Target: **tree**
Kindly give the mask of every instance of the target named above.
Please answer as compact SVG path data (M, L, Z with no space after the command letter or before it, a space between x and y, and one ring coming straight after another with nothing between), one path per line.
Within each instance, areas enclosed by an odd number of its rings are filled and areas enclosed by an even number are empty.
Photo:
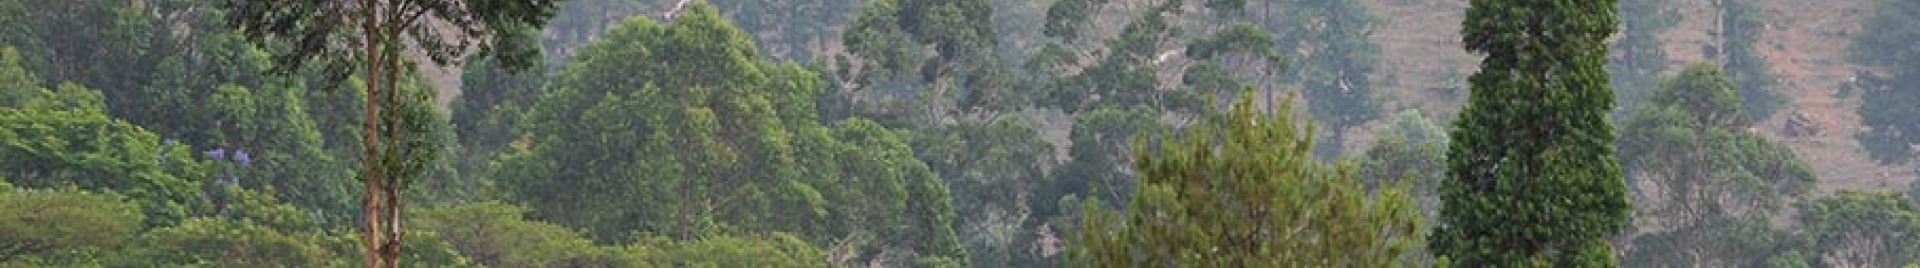
M1880 1L1874 16L1865 25L1853 42L1851 50L1853 61L1875 69L1869 77L1858 77L1864 81L1872 81L1861 95L1862 103L1858 111L1863 124L1872 130L1858 134L1858 140L1872 156L1884 163L1902 163L1913 159L1916 154L1916 145L1920 145L1920 123L1912 118L1920 118L1920 107L1911 104L1920 102L1920 52L1912 44L1920 41L1920 18L1911 15L1920 11L1920 4L1909 1Z
M1389 123L1372 132L1382 139L1358 158L1359 166L1355 175L1371 189L1378 189L1403 183L1410 184L1409 193L1415 200L1422 215L1427 218L1437 218L1440 205L1438 190L1445 178L1445 174L1433 171L1446 169L1446 132L1430 121L1418 110L1409 110L1400 113Z
M1086 203L1090 212L1070 258L1081 267L1195 266L1200 267L1279 267L1286 266L1387 267L1408 264L1408 253L1421 244L1420 217L1403 187L1392 187L1371 193L1343 169L1316 162L1311 156L1310 126L1298 126L1285 100L1271 111L1255 110L1249 88L1228 111L1208 112L1205 121L1188 127L1180 136L1138 145L1136 169L1142 174L1125 211L1115 216L1092 202Z
M1134 143L1153 133L1169 128L1157 121L1149 110L1141 107L1127 109L1103 107L1078 115L1074 123L1073 131L1069 137L1072 142L1069 153L1071 159L1056 175L1068 179L1056 179L1055 194L1042 194L1042 196L1060 196L1071 194L1088 197L1096 197L1116 205L1127 199L1125 193L1134 188L1132 184L1137 173L1132 169L1135 162L1131 151ZM1057 215L1043 210L1039 215ZM1054 209L1075 209L1055 207Z
M35 90L42 88L40 79L33 73L20 65L22 60L19 51L12 47L0 48L0 107L18 107L37 95Z
M726 22L713 7L695 1L671 21L657 22L647 18L632 18L583 48L528 111L514 134L522 137L497 158L491 174L510 201L530 206L530 217L584 230L588 237L601 242L631 241L633 233L648 233L686 242L714 235L760 235L784 231L819 247L840 244L847 261L904 263L937 258L966 259L953 228L953 209L945 185L926 164L913 158L908 135L860 118L821 123L814 96L823 90L817 74L793 64L775 64L762 57L746 33Z
M399 193L405 178L392 170L396 166L410 165L409 160L393 157L411 149L397 136L402 119L392 115L383 116L381 110L399 106L397 85L406 61L402 52L410 47L418 49L436 64L446 65L473 51L496 58L506 66L523 67L531 65L538 46L520 35L531 34L553 15L557 0L507 1L493 0L445 1L413 0L384 1L318 0L298 1L232 0L223 3L232 15L231 22L250 41L274 49L275 68L283 73L316 64L339 79L358 67L366 86L365 115L362 122L362 179L366 186L363 208L367 267L393 267L400 256Z
M100 92L65 83L57 92L44 89L0 89L4 91L24 93L28 98L19 100L18 106L0 106L0 160L0 175L10 179L11 184L31 188L76 187L83 190L121 194L137 201L146 217L145 226L161 225L185 218L197 203L192 180L205 177L206 164L194 159L187 146L172 142L164 142L156 135L140 127L109 117L105 110Z
M1892 267L1905 263L1920 261L1920 248L1910 246L1920 242L1920 204L1891 191L1858 191L1844 190L1834 195L1813 200L1801 204L1802 213L1800 222L1805 229L1812 248L1809 253L1814 257L1806 262L1833 267L1857 266L1862 267Z
M661 237L642 238L619 253L637 258L628 266L647 267L760 267L777 268L828 267L828 263L821 261L829 258L826 252L809 244L803 239L784 232L765 235L736 236L732 235L709 237L691 241L682 241ZM952 267L922 265L916 262L915 267Z
M541 90L546 86L547 74L542 72L511 73L490 60L471 60L463 66L461 91L458 99L454 101L451 108L451 120L464 156L460 159L462 170L471 175L485 171L485 166L495 154L505 148L515 138L511 131L519 124L518 119L537 99Z
M1449 179L1441 186L1442 212L1430 245L1437 254L1461 266L1588 267L1614 267L1608 240L1626 225L1630 208L1619 167L1613 156L1613 133L1606 117L1615 105L1606 69L1607 40L1619 28L1616 1L1523 1L1473 0L1462 23L1462 40L1467 50L1485 55L1479 72L1470 77L1471 96L1456 120L1447 157Z
M1657 90L1659 77L1668 67L1669 61L1658 35L1678 25L1682 18L1677 9L1669 8L1666 0L1618 0L1623 27L1619 40L1611 48L1620 53L1620 57L1610 57L1608 65L1617 98L1620 102L1618 113L1624 114L1629 112L1644 99Z
M460 254L472 259L477 264L493 267L554 267L593 252L593 244L575 231L548 223L528 220L522 217L528 211L525 207L493 201L475 203L432 206L418 210L409 221L410 226L419 230L438 234L444 239Z
M1696 63L1660 81L1661 88L1655 92L1622 123L1619 152L1625 174L1632 183L1635 200L1646 200L1645 204L1635 207L1635 220L1648 228L1639 232L1646 233L1631 240L1634 250L1626 252L1625 266L1762 266L1772 254L1785 249L1790 233L1767 226L1774 212L1786 206L1789 200L1812 190L1816 180L1810 167L1796 158L1790 149L1749 131L1750 124L1735 86L1718 66L1710 63Z
M971 216L959 219L961 231L968 234L966 244L978 263L985 266L1008 266L1026 255L1019 246L1028 239L1028 228L1047 216L1033 214L1036 208L1051 207L1057 197L1035 195L1054 183L1049 181L1045 169L1053 163L1053 147L1040 139L1036 124L1020 116L1003 116L986 122L967 122L923 131L916 136L913 152L953 190L956 214Z
M1361 0L1289 0L1270 4L1284 10L1279 19L1261 20L1268 28L1279 29L1278 51L1288 51L1287 80L1298 81L1307 103L1307 111L1330 134L1318 147L1318 155L1330 157L1339 154L1346 140L1344 133L1347 129L1375 119L1381 115L1382 104L1370 78L1380 67L1381 47L1368 36L1380 22Z
M70 187L52 190L42 189L15 189L9 185L0 185L0 265L60 265L62 261L74 262L66 265L82 265L94 254L111 249L132 238L143 219L136 205L114 195L85 192Z
M1786 97L1772 87L1778 84L1766 59L1761 56L1759 48L1761 35L1766 28L1770 27L1761 7L1754 3L1741 1L1728 1L1721 5L1722 13L1719 29L1727 35L1717 47L1709 48L1708 54L1722 61L1730 78L1736 86L1743 100L1743 109L1750 118L1768 118L1788 103Z

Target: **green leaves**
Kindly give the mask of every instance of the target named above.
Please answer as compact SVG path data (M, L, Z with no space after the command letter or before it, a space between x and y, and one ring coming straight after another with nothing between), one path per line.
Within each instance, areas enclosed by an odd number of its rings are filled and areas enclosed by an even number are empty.
M1811 191L1815 178L1810 168L1794 156L1788 148L1749 131L1741 99L1733 84L1717 65L1696 63L1662 80L1660 89L1622 121L1619 151L1626 174L1636 187L1634 193L1640 200L1659 200L1636 206L1635 221L1651 226L1640 230L1645 233L1632 240L1635 249L1626 253L1623 264L1642 266L1679 266L1709 263L1732 265L1761 265L1777 254L1784 254L1794 237L1785 230L1778 230L1761 223L1770 222L1773 212L1785 207L1788 201Z
M1136 169L1143 173L1125 212L1114 216L1089 201L1085 227L1069 257L1078 266L1099 267L1181 266L1224 267L1330 266L1335 267L1387 267L1410 264L1411 252L1422 242L1420 218L1404 188L1393 187L1370 193L1361 183L1349 179L1347 171L1316 162L1308 153L1313 143L1305 134L1312 126L1298 126L1290 113L1254 110L1250 89L1228 110L1208 113L1205 121L1188 127L1184 135L1139 147ZM1278 100L1274 111L1289 111L1286 100Z
M0 225L0 265L81 265L97 260L97 253L117 247L132 238L143 217L134 204L114 195L83 192L72 188L53 190L17 190L5 185L0 185Z
M1920 204L1891 191L1856 191L1844 190L1832 196L1818 199L1802 204L1801 224L1808 232L1809 240L1815 250L1808 254L1819 258L1809 259L1809 263L1832 265L1851 265L1889 267L1920 261L1920 248L1911 247L1913 241L1920 241Z
M945 186L925 164L915 159L906 135L860 118L823 125L815 101L823 86L818 75L797 65L772 63L762 57L746 34L724 20L714 8L696 2L669 23L637 18L614 28L598 42L586 46L527 111L513 136L522 137L491 165L499 186L510 199L531 206L530 216L581 229L596 241L630 241L696 252L730 253L731 248L706 248L708 243L754 244L743 241L710 240L723 235L786 233L793 237L769 239L769 245L738 254L781 254L804 257L819 254L817 249L795 248L791 238L808 247L840 244L866 235L879 243L847 246L843 262L898 261L905 256L966 258L953 231L953 208ZM716 265L760 265L731 259L712 259ZM637 232L664 238L634 237Z
M1459 266L1612 267L1611 251L1604 241L1626 226L1630 208L1619 167L1613 156L1613 132L1605 117L1615 105L1605 65L1607 39L1619 28L1616 1L1518 1L1474 0L1462 24L1463 43L1468 51L1485 54L1479 72L1470 77L1472 94L1456 121L1448 156L1450 178L1440 188L1443 207L1432 245L1437 254Z

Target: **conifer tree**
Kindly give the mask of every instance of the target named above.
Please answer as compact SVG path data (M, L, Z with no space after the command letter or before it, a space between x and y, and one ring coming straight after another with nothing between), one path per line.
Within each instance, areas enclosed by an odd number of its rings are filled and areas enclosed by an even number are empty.
M1607 39L1619 28L1616 1L1473 0L1461 27L1466 50L1484 55L1479 72L1470 77L1471 96L1455 123L1448 155L1450 179L1441 186L1443 208L1431 244L1436 255L1466 267L1614 267L1608 238L1620 231L1627 222L1630 205L1612 147L1615 138L1605 116L1615 106L1606 69Z

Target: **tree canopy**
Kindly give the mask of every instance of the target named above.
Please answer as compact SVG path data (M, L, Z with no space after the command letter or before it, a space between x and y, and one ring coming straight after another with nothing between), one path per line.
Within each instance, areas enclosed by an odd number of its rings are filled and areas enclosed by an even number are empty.
M1403 186L1370 192L1347 171L1311 160L1311 124L1300 126L1284 104L1271 111L1254 109L1249 89L1227 110L1208 113L1204 122L1186 128L1183 134L1136 146L1136 169L1143 173L1123 213L1108 212L1090 201L1085 224L1070 257L1076 265L1091 267L1185 266L1222 267L1290 266L1386 267L1410 264L1409 253L1422 244L1421 220Z

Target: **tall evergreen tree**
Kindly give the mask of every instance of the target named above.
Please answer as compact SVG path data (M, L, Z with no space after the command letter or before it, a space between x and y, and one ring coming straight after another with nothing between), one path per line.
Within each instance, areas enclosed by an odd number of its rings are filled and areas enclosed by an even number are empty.
M1439 223L1431 240L1434 252L1456 264L1469 267L1500 266L1543 267L1614 267L1608 239L1627 223L1630 207L1620 169L1613 155L1614 135L1606 117L1615 104L1606 69L1607 40L1620 26L1615 1L1473 0L1461 27L1466 50L1485 55L1478 72L1470 77L1471 96L1455 123L1448 155L1450 180L1443 183L1441 191L1443 206Z

